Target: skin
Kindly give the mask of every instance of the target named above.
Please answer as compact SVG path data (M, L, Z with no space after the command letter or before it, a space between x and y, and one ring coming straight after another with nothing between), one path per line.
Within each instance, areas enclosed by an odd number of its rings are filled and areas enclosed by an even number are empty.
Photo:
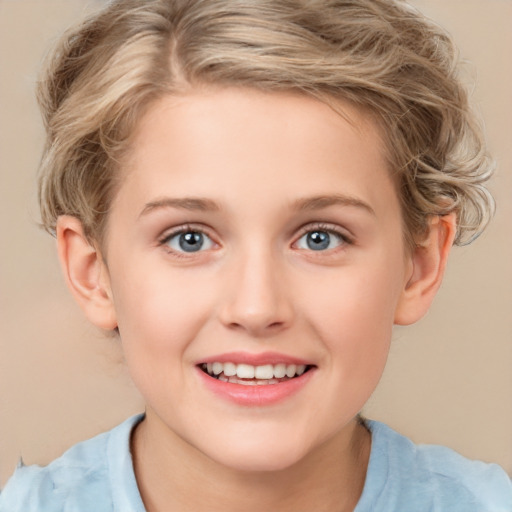
M104 252L86 242L78 219L61 216L58 226L59 252L69 286L91 321L104 329L118 328L128 368L146 403L146 419L136 428L132 441L135 470L141 494L148 511L169 510L353 510L362 492L371 444L370 435L355 418L381 378L389 349L393 323L410 324L426 313L441 280L454 232L454 216L433 219L428 237L413 251L406 250L400 206L377 127L362 112L343 104L350 123L318 100L296 94L259 92L245 89L208 89L159 100L139 123L124 170L125 176L111 208ZM210 392L198 376L197 363L215 355L235 351L256 354L270 350L309 361L315 371L302 389L278 404L245 407ZM180 249L178 231L204 231L206 241L201 250L190 254ZM326 250L312 250L307 244L307 232L326 232L332 241Z

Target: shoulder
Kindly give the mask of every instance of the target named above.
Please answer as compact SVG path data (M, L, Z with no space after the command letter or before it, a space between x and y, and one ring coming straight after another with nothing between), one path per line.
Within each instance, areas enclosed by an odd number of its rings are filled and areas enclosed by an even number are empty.
M503 469L496 465L467 459L449 448L435 445L417 445L382 423L369 421L368 425L372 433L372 449L367 477L368 490L366 499L379 500L381 510L405 511L409 510L434 512L512 512L512 482Z
M416 454L414 462L431 481L437 491L440 501L451 505L453 510L456 505L462 510L467 510L497 512L512 512L512 482L503 469L496 464L490 464L475 460L469 460L449 448L433 445L418 445L416 449ZM461 508L463 503L467 503L466 508Z
M102 434L94 438L76 445L47 466L24 466L21 462L0 496L0 512L28 511L60 512L73 501L79 504L86 503L95 498L101 498L95 503L105 503L108 493L107 481L108 473L105 457L108 434ZM88 510L96 510L94 506ZM105 507L105 511L112 509Z
M0 494L0 512L61 512L65 510L82 511L113 512L113 478L119 477L112 474L112 456L117 460L129 459L129 437L131 430L140 417L131 418L110 431L73 446L60 457L45 467L35 466L26 466L21 463Z

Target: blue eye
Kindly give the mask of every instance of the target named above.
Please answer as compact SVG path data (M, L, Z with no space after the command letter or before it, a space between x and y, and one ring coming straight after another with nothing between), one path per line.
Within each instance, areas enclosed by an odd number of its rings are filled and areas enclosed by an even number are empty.
M297 247L300 249L307 249L315 251L323 251L336 248L346 242L344 238L341 235L331 231L317 229L309 231L300 238L297 243Z
M191 253L203 250L211 249L214 245L214 243L206 234L199 231L189 230L173 234L164 241L164 244L168 246L174 251Z

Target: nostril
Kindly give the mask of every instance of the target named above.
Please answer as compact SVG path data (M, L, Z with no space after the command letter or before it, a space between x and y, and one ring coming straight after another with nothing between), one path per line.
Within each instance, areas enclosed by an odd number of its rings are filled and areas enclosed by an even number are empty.
M244 331L257 336L268 334L273 334L281 330L286 324L286 322L280 321L269 321L268 318L264 318L260 317L247 315L245 318L238 321L234 321L224 324L230 329L238 331Z

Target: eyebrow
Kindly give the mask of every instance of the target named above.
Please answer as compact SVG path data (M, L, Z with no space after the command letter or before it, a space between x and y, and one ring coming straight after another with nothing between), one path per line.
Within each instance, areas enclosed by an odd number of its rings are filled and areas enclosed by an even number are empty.
M332 206L351 206L361 208L375 216L375 212L371 206L365 202L352 196L337 194L331 195L322 195L299 199L292 203L292 208L301 211L311 211L323 209ZM150 202L145 205L139 216L143 216L155 210L167 208L172 208L183 209L191 211L199 211L206 212L219 211L220 207L216 202L210 199L192 197L178 198L164 197Z
M308 211L317 210L333 206L351 206L363 209L365 210L374 216L376 215L374 209L367 203L355 197L341 194L335 194L331 195L323 195L300 199L293 202L291 206L300 211Z
M140 214L139 217L146 215L155 210L167 208L172 208L183 209L193 211L219 211L220 209L219 205L210 199L192 197L178 198L164 197L150 202L145 205Z

